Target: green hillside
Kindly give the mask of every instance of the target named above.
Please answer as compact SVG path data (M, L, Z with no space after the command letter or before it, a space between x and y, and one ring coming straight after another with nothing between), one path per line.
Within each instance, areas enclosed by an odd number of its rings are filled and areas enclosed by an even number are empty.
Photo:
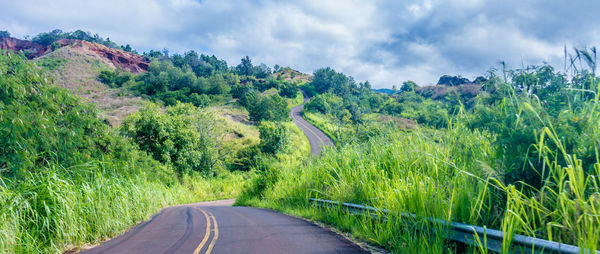
M286 68L257 65L247 56L232 66L215 56L189 51L179 54L153 50L134 56L148 66L134 73L116 65L105 56L68 45L57 46L49 53L31 61L22 55L0 51L0 178L0 253L58 253L101 242L122 232L166 206L215 199L236 198L236 204L269 208L320 221L351 234L355 238L397 253L486 253L484 238L475 246L462 246L444 238L445 228L431 224L430 217L499 229L506 235L502 252L511 254L511 236L518 234L551 240L596 250L600 247L600 80L595 71L595 61L587 49L579 50L570 61L580 65L561 72L547 64L500 71L493 69L472 81L460 76L442 76L436 86L421 87L408 80L390 94L374 92L369 81L361 81L328 67L317 69L311 76ZM309 204L308 197L368 205L398 213L415 213L414 219L376 223L367 218L345 214L336 209L319 210ZM317 156L310 156L310 144L302 132L289 118L290 108L303 103L303 91L311 97L301 114L336 143ZM49 45L72 33L46 33L36 37ZM96 37L87 39L114 46L111 50L119 50L115 43Z

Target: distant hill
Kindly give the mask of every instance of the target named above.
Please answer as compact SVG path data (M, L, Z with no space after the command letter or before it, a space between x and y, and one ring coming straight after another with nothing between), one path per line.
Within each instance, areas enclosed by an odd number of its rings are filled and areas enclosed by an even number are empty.
M310 82L312 80L312 76L308 74L302 73L298 71L294 70L289 67L285 67L273 73L273 77L277 78L280 77L284 79L285 80L294 82L297 81L304 83Z
M372 91L382 93L389 94L393 94L398 92L397 90L396 92L392 89L383 88L381 89L371 89Z

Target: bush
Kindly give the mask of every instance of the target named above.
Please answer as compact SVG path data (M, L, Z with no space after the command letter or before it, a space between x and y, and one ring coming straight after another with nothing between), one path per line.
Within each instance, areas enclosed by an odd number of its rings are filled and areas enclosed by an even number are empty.
M318 95L314 97L311 100L305 104L304 108L309 111L322 113L325 114L331 111L331 108L329 104L326 100L323 95Z
M36 66L19 55L0 53L0 110L0 175L19 177L28 171L32 171L49 163L56 163L67 167L93 159L99 159L104 154L121 151L126 148L109 131L107 125L98 120L98 116L95 107L83 103L69 91L48 84L44 76Z
M240 100L240 104L244 106L248 110L249 114L251 120L257 123L263 121L282 121L288 119L289 113L286 100L276 94L272 95L264 95L255 91L251 91L244 94L244 95Z
M288 146L289 142L289 131L287 127L283 125L270 122L262 121L259 127L260 137L261 140L259 146L261 151L266 154L275 154L281 152L285 152Z
M155 104L150 104L143 108L137 113L130 116L125 120L121 129L124 134L132 138L139 146L143 150L151 154L155 159L164 163L171 164L180 172L184 173L195 171L209 174L213 172L217 159L216 136L218 136L216 127L208 114L190 104L178 103L174 106L167 107L165 114Z
M263 159L261 151L258 145L252 145L254 146L249 146L241 149L237 152L234 159L232 163L232 169L237 170L248 171L254 168L257 168Z
M281 82L279 86L279 95L280 95L287 98L295 98L297 95L298 90L298 86L296 84L289 82Z
M109 70L102 70L98 76L98 81L99 81L107 85L112 88L116 88L121 87L126 83L134 79L131 73L127 71L123 71L119 70L115 71Z

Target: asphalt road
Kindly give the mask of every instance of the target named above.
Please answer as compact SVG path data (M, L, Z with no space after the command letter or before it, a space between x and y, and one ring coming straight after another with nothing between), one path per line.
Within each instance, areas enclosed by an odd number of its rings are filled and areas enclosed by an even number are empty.
M302 91L304 95L304 101L301 105L291 108L290 115L296 125L301 128L304 133L308 139L311 147L311 153L314 155L318 155L320 152L323 146L330 146L334 144L329 137L324 133L320 130L305 120L300 114L305 104L309 99L306 93Z
M116 253L212 253L218 254L251 253L271 254L288 253L369 253L360 247L335 233L303 220L266 209L246 207L232 207L233 200L221 200L223 201L206 202L168 207L163 209L149 220L134 227L127 232L96 247L82 252L87 254ZM322 146L333 145L332 141L321 131L303 119L299 113L308 99L305 93L304 103L298 106L291 109L290 116L297 126L301 128L310 142L312 155L316 155L320 153Z
M207 202L169 207L164 209L149 220L134 227L124 234L106 242L99 246L83 252L87 254L106 253L213 253L217 254L258 253L369 253L353 243L335 233L303 220L282 214L271 210L246 207L232 207L233 199L223 201Z

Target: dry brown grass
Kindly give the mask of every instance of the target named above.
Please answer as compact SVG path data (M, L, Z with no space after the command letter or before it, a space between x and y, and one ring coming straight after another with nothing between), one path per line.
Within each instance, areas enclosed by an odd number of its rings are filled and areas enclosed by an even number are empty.
M50 75L54 79L54 83L60 86L68 89L84 99L95 104L99 108L102 117L107 119L114 126L119 125L126 116L137 111L143 103L141 98L128 95L123 89L112 89L98 81L97 78L101 70L116 68L109 60L98 55L92 51L88 51L82 48L70 46L65 46L34 60L39 62L57 59L64 60L60 66L49 71Z
M309 82L313 79L311 75L302 73L298 71L294 70L289 67L284 67L286 68L283 68L279 71L273 74L274 77L280 77L287 81L305 83Z
M379 119L377 119L381 122L386 123L393 122L396 126L397 128L401 130L405 130L414 129L417 125L417 124L414 120L405 118L392 116L386 115L381 115Z

